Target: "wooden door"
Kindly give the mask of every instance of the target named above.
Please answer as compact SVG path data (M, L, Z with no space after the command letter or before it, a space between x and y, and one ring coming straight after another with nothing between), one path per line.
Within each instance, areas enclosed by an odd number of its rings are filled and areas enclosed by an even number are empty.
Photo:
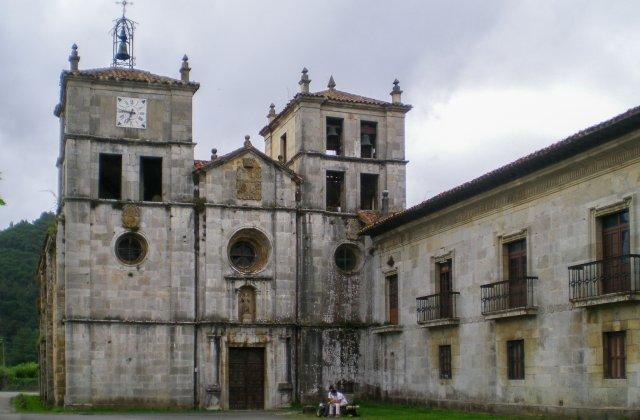
M527 305L526 268L527 263L526 246L526 241L524 240L515 241L507 244L508 272L509 288L509 308L523 307Z
M229 348L229 409L264 409L264 349L260 348Z
M388 310L389 318L388 320L389 324L398 324L398 282L397 275L394 275L387 278L388 286Z
M630 253L629 235L629 215L628 210L602 217L602 251L603 255L602 274L602 289L603 293L610 293L628 290L630 289L630 277L629 260L626 256Z
M440 307L440 318L450 318L453 316L452 287L451 264L451 259L438 264L439 275Z

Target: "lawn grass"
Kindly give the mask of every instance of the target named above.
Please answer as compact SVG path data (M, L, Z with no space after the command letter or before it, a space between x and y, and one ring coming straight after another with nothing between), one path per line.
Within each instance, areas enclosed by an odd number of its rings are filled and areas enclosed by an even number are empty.
M124 407L120 408L116 407L87 407L83 408L55 407L46 407L42 403L39 395L20 394L12 400L12 404L17 413L65 413L88 414L111 413L180 413L197 412L197 410L189 409L169 408L165 409L159 408L138 408Z
M390 404L366 402L368 403L359 403L359 418L368 419L391 419L444 420L464 420L487 419L515 420L526 419L531 420L533 417L517 416L500 416L483 413L474 413L435 409L423 407L395 405ZM315 415L300 415L304 417L311 417Z

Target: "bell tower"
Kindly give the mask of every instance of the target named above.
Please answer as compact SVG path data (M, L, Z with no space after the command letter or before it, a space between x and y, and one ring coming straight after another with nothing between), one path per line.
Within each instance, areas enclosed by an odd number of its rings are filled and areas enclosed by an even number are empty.
M61 74L60 102L53 113L60 119L59 198L56 250L57 273L64 304L60 309L58 329L62 342L72 343L56 355L59 373L55 381L61 381L53 402L69 405L122 404L140 404L140 395L131 393L132 388L151 390L145 402L161 406L194 406L194 330L180 326L195 323L194 188L192 174L194 167L194 142L192 136L192 99L200 85L189 79L190 66L186 56L176 62L176 77L169 77L134 68L134 22L125 16L125 8L130 2L122 0L123 12L112 28L113 53L110 68L81 69L79 49L75 44L69 57L70 67Z
M111 31L113 48L113 55L112 67L126 67L133 68L135 64L134 49L134 32L136 23L125 16L126 12L126 6L134 3L124 0L116 3L122 5L122 16L116 20L114 25Z

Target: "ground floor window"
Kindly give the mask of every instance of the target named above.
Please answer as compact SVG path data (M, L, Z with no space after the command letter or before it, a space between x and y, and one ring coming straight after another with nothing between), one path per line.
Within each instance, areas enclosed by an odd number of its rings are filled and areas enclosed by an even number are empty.
M439 348L439 367L440 375L439 375L441 379L451 379L452 375L451 362L451 345L440 345Z
M508 379L525 379L525 366L524 361L525 357L524 348L524 340L512 340L507 342L507 353L508 375Z
M621 331L617 332L607 332L603 333L603 356L604 378L615 379L621 379L626 378L625 363L625 331Z

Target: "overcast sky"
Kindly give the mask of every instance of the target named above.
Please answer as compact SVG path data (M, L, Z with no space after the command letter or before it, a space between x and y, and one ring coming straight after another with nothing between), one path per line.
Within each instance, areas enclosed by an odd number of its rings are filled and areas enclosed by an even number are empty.
M415 106L407 116L408 200L409 206L640 104L640 1L392 1L278 1L185 1L135 0L127 15L139 23L136 38L137 68L177 78L182 54L190 56L192 78L202 83L194 103L194 137L196 158L207 159L212 146L224 153L241 146L244 134L250 134L256 147L264 146L258 131L265 123L269 103L274 102L278 111L297 90L301 67L310 69L311 91L323 90L332 73L339 89L388 101L393 79L400 78L404 102ZM8 204L0 209L0 229L21 219L35 219L42 211L55 209L56 169L59 125L52 113L59 96L59 72L67 66L71 43L78 43L81 69L109 66L111 58L110 26L121 11L114 1L60 0L3 0L0 31L2 62L0 69L0 195Z

